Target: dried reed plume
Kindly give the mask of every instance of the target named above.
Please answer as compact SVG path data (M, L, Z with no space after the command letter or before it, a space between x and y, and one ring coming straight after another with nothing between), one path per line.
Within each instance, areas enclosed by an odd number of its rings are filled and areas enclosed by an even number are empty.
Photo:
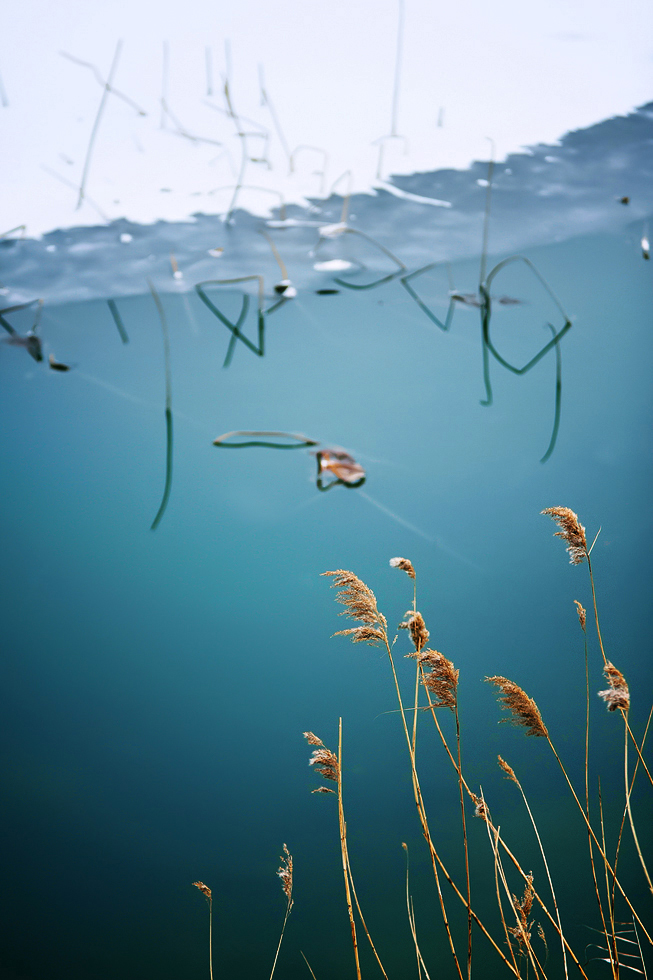
M423 686L436 697L432 702L433 707L447 707L454 710L457 702L457 690L459 671L443 654L431 649L414 654L407 655L417 659L421 666L431 668L423 673Z
M499 754L498 756L498 763L500 767L506 774L506 778L518 784L518 781L513 769L510 766Z
M528 921L532 908L534 893L533 884L533 876L530 872L526 878L523 896L520 900L513 894L512 899L515 912L518 918L518 925L507 930L518 940L520 950L524 947L530 947L531 930L533 925L533 921Z
M580 626L584 633L586 632L586 610L578 600L574 600L577 610Z
M326 576L336 576L331 587L341 589L336 600L346 606L346 610L340 613L360 622L364 625L341 631L337 631L334 635L349 635L354 643L363 642L374 645L387 639L387 623L384 616L378 610L374 593L355 575L351 572L346 570L338 570L321 573Z
M499 676L486 677L486 681L495 685L503 692L504 696L498 699L511 714L511 718L502 718L504 722L509 721L518 726L524 727L528 736L544 737L548 739L548 731L543 721L539 710L534 700L529 697L521 688L506 678Z
M411 579L415 580L416 576L415 570L410 560L400 557L391 558L389 563L391 567L395 567L405 571Z
M483 798L478 796L470 791L471 798L475 805L475 816L487 822L488 818L488 808Z
M544 509L541 513L551 516L560 529L555 535L564 539L568 544L567 550L570 556L570 564L580 564L588 559L587 544L584 527L580 524L577 514L565 507L553 507Z
M210 980L213 980L212 955L212 891L207 885L200 881L195 881L192 884L199 889L206 898L209 908L209 964Z
M207 885L200 881L192 882L192 884L199 889L206 898L208 903L211 904L212 900L212 894L211 890Z
M414 646L418 654L424 648L429 639L430 634L426 627L424 619L419 611L409 610L405 615L404 621L399 624L399 629L405 629L409 631Z
M604 667L604 673L610 687L606 690L598 692L598 696L606 702L608 711L615 711L620 709L624 711L628 711L630 704L630 697L628 685L623 675L613 664L608 661Z
M277 948L270 976L270 980L272 980L276 966L289 915L293 906L292 892L293 888L293 861L292 856L288 850L287 846L284 842L283 847L284 854L280 856L281 865L278 870L277 874L281 880L284 894L287 900L286 910L280 937Z
M321 746L314 750L310 759L309 764L326 779L337 782L339 778L339 765L337 756L327 748L321 740L311 732L306 732L304 735L310 745ZM326 788L320 788L319 792L324 792Z
M286 844L284 842L283 847L284 854L279 857L282 863L277 872L278 877L281 879L283 891L290 907L293 903L292 897L293 881L293 861L292 856L289 852Z

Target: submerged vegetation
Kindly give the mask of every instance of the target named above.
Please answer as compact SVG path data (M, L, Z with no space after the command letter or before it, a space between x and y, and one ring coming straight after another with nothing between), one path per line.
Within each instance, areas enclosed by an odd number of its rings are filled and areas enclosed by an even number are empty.
M643 732L636 736L629 724L630 694L624 674L607 659L602 638L591 557L584 526L568 507L550 507L541 512L555 520L573 565L588 565L594 626L608 688L597 693L611 712L620 714L624 733L624 789L623 816L616 841L608 839L600 787L597 801L592 800L589 746L590 692L586 609L574 599L584 640L586 668L585 781L584 791L574 785L535 700L514 681L499 675L484 678L496 688L506 716L503 720L548 743L581 818L576 826L565 827L565 834L576 835L579 850L587 848L587 874L575 887L595 894L599 941L575 950L567 938L569 912L561 913L546 850L519 775L500 754L497 759L499 768L518 789L534 833L545 874L541 883L528 868L532 857L507 841L481 788L470 785L461 757L462 734L458 711L460 670L445 655L429 646L431 635L417 605L417 574L411 560L398 556L389 565L405 573L413 585L412 605L397 629L407 633L412 649L405 656L416 664L412 695L403 691L394 649L399 633L393 637L373 591L351 571L340 569L323 573L331 579L344 615L355 624L334 633L383 650L388 658L405 744L415 806L435 882L451 965L426 963L417 936L414 903L406 870L406 905L416 962L404 965L403 978L416 967L418 978L445 975L465 980L499 970L499 975L540 978L578 975L589 980L590 963L607 963L613 980L631 973L647 976L642 946L653 945L650 910L635 905L626 882L617 874L626 820L652 898L653 888L639 842L630 800L640 765L653 788L653 779L642 755L653 709ZM427 763L417 764L418 720L425 712L431 717L458 787L465 880L457 882L431 824L421 786L420 773ZM350 860L343 797L343 722L339 721L337 754L311 731L303 733L312 751L308 765L326 781L311 792L336 797L341 859L356 978L362 980L359 929L364 932L381 974L388 977L357 896ZM492 880L479 884L470 853L471 832L466 819L471 813L485 825L493 868ZM285 844L280 874L287 906L272 972L275 968L292 904L293 864ZM496 894L496 913L488 916L487 901L479 901L479 888ZM454 717L454 736L446 735L439 709L447 709ZM458 920L461 914L466 924L464 943ZM633 769L629 764L629 748L637 758ZM211 910L210 889L194 882L207 895ZM312 976L316 976L302 952Z

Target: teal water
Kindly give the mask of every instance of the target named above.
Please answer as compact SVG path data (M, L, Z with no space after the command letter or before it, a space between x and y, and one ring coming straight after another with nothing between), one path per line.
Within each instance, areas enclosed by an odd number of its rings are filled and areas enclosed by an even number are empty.
M550 283L574 322L562 342L562 412L557 446L542 465L554 418L555 358L552 352L522 378L491 365L495 404L485 408L479 310L458 303L450 333L435 328L396 279L372 291L322 296L306 290L268 318L263 359L239 344L230 368L221 368L230 336L193 293L162 296L170 334L175 469L169 505L156 532L149 530L163 494L165 457L164 364L160 321L150 293L118 300L129 343L123 344L104 300L45 306L40 330L69 372L48 371L15 346L0 350L2 385L3 806L5 830L0 978L206 977L208 910L191 883L199 878L214 888L215 976L268 977L285 908L276 871L283 841L295 857L295 897L276 976L308 977L301 949L318 977L355 976L343 891L335 799L310 793L318 785L301 732L312 730L335 750L339 717L344 721L344 788L350 855L360 902L389 976L407 977L416 969L406 914L403 841L408 843L419 941L432 977L455 975L412 797L409 766L387 661L383 652L330 635L345 626L323 570L350 568L373 588L393 630L412 601L411 582L387 563L395 555L410 557L418 572L418 600L435 646L459 667L463 758L469 785L482 788L498 825L545 898L548 894L538 849L515 787L504 781L495 761L500 752L521 778L547 850L566 932L581 962L600 922L588 869L586 833L547 744L504 725L485 675L505 674L535 698L579 792L582 788L585 686L583 645L573 599L591 609L587 569L571 566L542 508L561 504L577 511L591 539L602 528L593 555L606 650L631 683L631 726L640 738L651 701L651 268L638 251L638 226L533 248L525 252ZM551 337L545 325L559 315L528 272L511 266L495 290L522 302L493 309L492 340L512 361L527 361ZM210 444L221 433L239 429L297 431L350 452L368 472L364 487L317 492L314 459L308 451L222 450ZM420 718L418 762L434 836L460 887L464 885L457 784L428 717ZM594 695L605 686L597 643L590 631L593 801L601 777L608 838L613 849L623 808L623 726ZM474 906L503 947L496 907L493 860L484 824L468 809ZM619 875L644 922L651 923L651 900L626 831ZM448 279L443 268L413 281L438 317L446 314ZM640 773L632 801L642 844L650 852L651 793ZM475 976L509 975L478 931L474 933ZM462 959L466 941L465 912L444 882L444 894ZM456 289L472 293L478 281L478 258L451 266ZM406 700L412 697L413 667L403 632L395 647ZM548 976L562 976L559 947L547 922ZM365 976L379 971L360 937ZM227 316L240 308L237 293L225 297ZM606 963L592 963L589 976L610 975ZM25 332L27 311L12 321Z

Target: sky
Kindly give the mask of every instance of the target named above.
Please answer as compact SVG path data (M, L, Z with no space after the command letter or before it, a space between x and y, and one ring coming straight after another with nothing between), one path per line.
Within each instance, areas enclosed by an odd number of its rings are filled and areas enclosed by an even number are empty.
M119 0L93 5L78 0L24 0L5 12L0 72L2 78L0 234L23 224L29 237L60 227L95 224L123 216L138 222L182 219L195 212L223 213L230 207L247 143L238 203L260 214L272 206L329 193L366 190L393 174L467 166L475 159L488 159L492 138L497 159L528 145L553 142L566 132L630 110L653 97L653 6L645 0L590 3L585 0L549 0L545 5L521 0L462 0L447 7L418 0L336 0L324 5L311 0L288 0L283 4L246 0L230 5L200 0ZM90 154L89 145L113 61L115 69ZM228 77L233 115L229 117L223 89ZM78 190L85 171L83 200Z

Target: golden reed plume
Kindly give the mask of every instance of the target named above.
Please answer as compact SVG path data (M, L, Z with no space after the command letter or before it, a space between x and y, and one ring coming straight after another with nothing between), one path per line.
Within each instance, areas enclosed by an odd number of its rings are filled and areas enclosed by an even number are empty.
M325 747L323 742L311 732L304 732L304 736L307 740L309 745L318 746L313 752L309 761L309 765L314 767L325 779L333 781L337 783L339 779L339 767L338 758L335 754ZM326 787L321 787L311 792L315 793L335 792L331 789Z
M426 627L424 619L419 611L408 610L403 621L397 628L409 630L412 642L418 654L420 653L428 641L430 634Z
M580 626L584 633L586 632L586 610L578 600L574 600L577 610Z
M292 856L288 850L287 846L284 842L283 847L284 854L279 857L282 863L277 872L278 877L281 879L283 891L288 902L289 908L293 903L292 897L293 881L293 861Z
M374 645L385 640L387 629L387 622L378 609L374 593L352 572L340 569L335 571L327 571L322 575L335 577L332 587L340 589L336 600L347 607L340 615L345 615L360 622L364 625L337 632L333 635L349 635L354 643L363 642Z
M604 667L604 673L610 687L606 690L598 692L598 696L603 699L607 705L608 711L615 711L620 709L624 711L628 711L630 706L630 697L628 685L622 673L608 661Z
M518 726L525 727L527 735L548 738L548 731L543 721L539 710L534 700L529 697L521 688L506 678L499 676L486 677L486 681L495 685L502 691L504 696L498 699L511 714L511 718L505 718L501 721L509 721Z
M447 707L454 710L457 702L457 690L459 674L459 670L455 669L454 664L442 654L434 650L428 649L408 656L417 659L421 666L430 668L423 673L423 685L434 697L432 703L433 707Z
M415 570L410 560L400 557L396 557L389 560L390 567L395 567L405 571L411 579L415 580L416 576Z
M568 544L567 550L570 556L570 564L580 564L587 560L588 555L585 529L580 523L577 514L565 507L553 507L545 509L540 513L551 516L560 529L555 535L564 539Z
M191 883L200 890L210 904L211 904L212 900L212 891L207 885L200 881Z

